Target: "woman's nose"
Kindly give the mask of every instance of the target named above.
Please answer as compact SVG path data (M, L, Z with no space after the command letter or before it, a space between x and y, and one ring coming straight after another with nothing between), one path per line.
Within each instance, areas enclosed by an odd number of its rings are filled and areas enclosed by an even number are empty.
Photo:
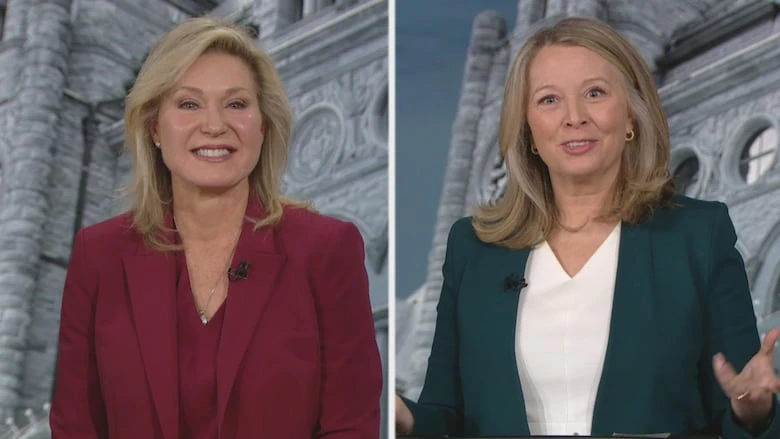
M586 109L579 100L570 100L567 105L566 108L565 122L567 126L578 127L586 123L588 118Z
M218 135L222 133L226 130L226 123L221 111L218 109L207 109L205 112L205 116L201 128L203 132L212 135Z

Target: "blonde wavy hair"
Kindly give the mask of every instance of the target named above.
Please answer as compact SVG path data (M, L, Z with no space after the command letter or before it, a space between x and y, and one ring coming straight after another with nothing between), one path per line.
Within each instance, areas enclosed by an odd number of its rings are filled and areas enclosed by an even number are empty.
M154 45L144 63L126 100L125 111L125 144L133 160L132 176L124 191L129 200L134 227L144 238L146 244L157 250L176 249L169 243L164 241L164 218L173 201L170 172L164 163L159 149L153 146L151 131L153 121L157 118L160 105L181 77L200 56L208 52L221 52L243 59L254 75L258 99L266 130L258 164L250 174L249 179L252 194L258 197L267 212L267 217L254 220L257 228L278 223L287 204L308 208L308 204L292 200L281 195L281 180L286 164L293 119L292 111L281 80L269 56L258 47L247 31L227 21L213 18L195 18L184 22L173 29Z
M635 136L624 149L619 175L615 185L612 200L598 220L620 220L630 224L636 224L648 219L659 205L669 204L674 191L674 186L668 167L670 156L670 139L668 125L651 71L641 56L628 40L606 24L596 20L583 18L566 18L550 27L541 29L529 38L518 53L513 63L506 83L499 129L500 150L507 167L506 193L495 203L477 206L472 222L478 237L483 241L515 249L532 247L545 240L552 230L558 216L548 169L540 157L531 152L531 134L527 119L527 105L529 97L528 73L530 64L542 48L552 45L580 46L593 51L615 66L622 74L628 98L629 113L634 123Z

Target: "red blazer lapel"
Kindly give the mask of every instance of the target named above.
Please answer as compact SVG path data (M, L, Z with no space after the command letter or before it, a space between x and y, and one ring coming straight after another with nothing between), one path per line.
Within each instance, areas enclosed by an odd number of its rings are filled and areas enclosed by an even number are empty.
M240 239L231 266L236 267L243 262L248 264L246 279L230 281L229 292L217 359L217 375L218 423L220 430L231 392L234 386L238 369L254 335L256 326L261 318L269 298L274 294L287 257L278 252L272 227L265 227L253 232L254 224L249 221L245 221ZM256 219L266 217L263 208L250 200L247 212L248 216Z
M126 255L123 259L124 268L133 317L147 379L164 437L168 439L179 439L179 413L178 360L176 314L176 268L175 256L172 252L160 253L139 245L139 251L135 254Z

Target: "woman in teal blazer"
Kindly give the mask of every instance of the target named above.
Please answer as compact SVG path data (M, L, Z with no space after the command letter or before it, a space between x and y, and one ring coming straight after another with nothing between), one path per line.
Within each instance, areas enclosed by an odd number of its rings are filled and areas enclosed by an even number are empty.
M435 333L424 386L418 402L396 399L396 427L399 434L527 435L553 431L549 407L589 399L585 435L711 433L727 439L780 438L780 410L775 397L780 385L773 368L772 352L780 331L774 330L760 343L743 261L735 248L736 234L725 205L676 196L668 169L670 146L668 127L650 70L630 43L602 22L586 19L566 19L533 35L519 52L507 79L499 142L509 171L506 192L497 203L479 207L474 216L454 223L449 236ZM522 370L524 346L562 343L554 331L519 335L522 321L545 321L559 316L543 294L533 312L521 301L535 282L545 283L547 274L529 271L526 262L545 245L550 248L559 267L573 280L603 248L616 232L615 265L602 271L610 290L611 309L602 310L602 323L594 312L593 327L604 324L604 332L583 324L585 351L599 353L591 392L575 386L546 401L529 398L529 391L561 384L540 381ZM573 297L587 301L591 292L581 286ZM548 357L543 347L528 354L545 361ZM567 358L567 367L578 368L577 358ZM591 317L576 309L581 322Z

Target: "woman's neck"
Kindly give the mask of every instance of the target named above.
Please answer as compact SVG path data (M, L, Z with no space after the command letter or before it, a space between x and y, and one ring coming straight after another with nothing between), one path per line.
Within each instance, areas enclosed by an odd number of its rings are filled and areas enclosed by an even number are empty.
M174 185L173 190L173 212L176 228L183 240L206 242L210 242L233 238L241 228L245 217L249 194L249 183L245 182L223 191L184 190Z
M583 227L597 217L603 214L612 201L614 190L614 185L594 185L590 186L570 184L553 184L553 190L557 213L558 222L566 229L575 229Z

